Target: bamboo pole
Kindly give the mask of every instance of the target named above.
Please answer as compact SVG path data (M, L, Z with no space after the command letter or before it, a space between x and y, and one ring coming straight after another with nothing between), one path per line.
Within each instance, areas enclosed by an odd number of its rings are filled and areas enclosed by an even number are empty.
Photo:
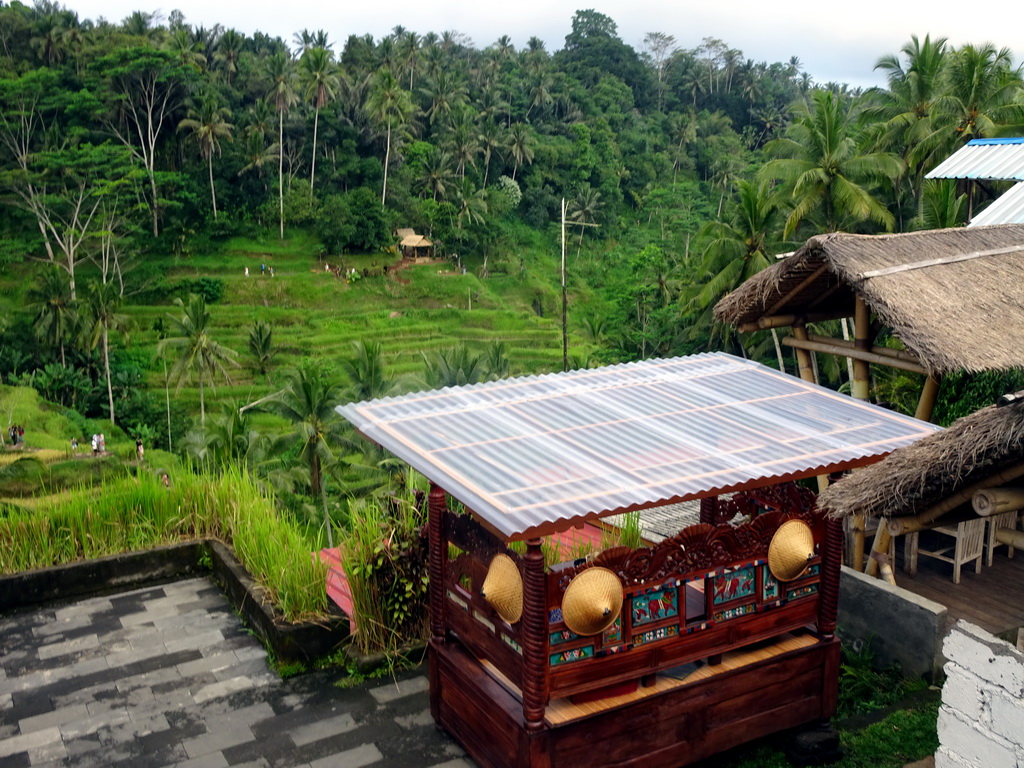
M851 559L851 567L857 571L864 571L865 532L866 516L862 513L851 516L851 526L852 544L850 557Z
M870 353L871 347L870 310L862 297L858 295L855 299L854 330L854 345L857 352ZM851 393L854 398L865 401L869 400L869 362L858 356L853 358L854 375L851 384Z
M873 354L881 356L910 362L923 367L921 361L914 353L904 349L897 349L881 346L872 346L869 351ZM844 352L836 354L843 354L856 349L854 341L846 339L842 340L816 334L807 334L810 341L827 344L841 348Z
M1000 528L995 533L996 540L1003 544L1013 547L1024 549L1024 531L1019 531L1007 528Z
M935 520L959 506L973 499L974 494L987 488L1004 484L1024 475L1024 461L1007 468L1000 472L968 486L964 488L916 516L891 520L888 525L890 535L896 536L911 532L923 530L931 527Z
M836 311L772 316L763 316L754 321L739 324L736 329L742 332L750 332L788 326L800 325L809 322L816 322L839 319L849 314L840 310Z
M924 421L930 421L939 390L940 384L940 379L937 375L929 374L925 381L915 413L915 418Z
M886 525L879 524L876 530L870 556L867 561L865 569L865 574L869 576L877 576L880 562L879 556L884 555L888 556L891 540L891 536Z
M972 505L977 515L987 517L1015 511L1024 508L1024 487L1002 487L1000 488L988 488L977 491L972 498Z
M879 353L873 348L869 350L861 350L844 346L840 341L834 339L828 342L822 342L804 339L794 335L794 337L785 337L782 341L783 345L806 350L848 357L868 363L874 363L912 372L927 375L928 371L921 364Z
M793 346L796 350L800 379L814 383L814 376L810 353L807 349L788 343L792 338L787 337L782 340L782 343L788 346ZM792 330L795 340L806 342L807 338L806 328L802 326L794 326Z

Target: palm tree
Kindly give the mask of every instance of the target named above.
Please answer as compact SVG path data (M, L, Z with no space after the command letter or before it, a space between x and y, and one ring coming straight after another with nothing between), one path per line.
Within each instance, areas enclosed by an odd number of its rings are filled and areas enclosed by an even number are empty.
M493 153L505 145L505 139L501 126L484 116L477 135L478 143L484 154L484 168L483 187L486 188L488 180L490 164Z
M414 84L414 78L416 71L420 50L420 39L416 32L408 31L402 34L399 41L399 56L402 66L408 74L409 80L408 90L413 92Z
M226 74L227 81L230 86L238 69L238 65L244 43L244 36L232 28L225 31L218 41L217 48L214 54L214 59L221 64Z
M310 179L310 195L312 199L315 175L319 112L328 102L336 96L340 85L337 67L333 60L333 54L324 48L317 48L307 50L300 61L300 79L305 97L313 101L315 110L312 156Z
M109 352L109 334L111 330L124 332L128 327L128 317L117 313L121 302L121 296L116 284L112 282L93 282L88 287L87 304L89 319L85 332L88 349L94 349L98 343L102 342L104 369L107 387L109 414L112 423L116 423Z
M396 386L396 379L387 373L384 367L381 343L375 341L359 341L352 344L353 356L340 362L350 381L348 393L353 401L363 401L386 396L392 393Z
M283 162L284 154L283 131L283 123L284 115L296 101L294 68L292 60L282 52L278 52L271 55L268 60L268 72L273 84L267 95L267 100L273 103L279 118L278 152L279 170L279 204L280 238L283 239L284 233L283 198Z
M388 69L382 68L375 74L366 107L373 121L385 127L386 147L383 172L382 207L385 203L393 133L398 127L404 125L413 113L413 106L409 94L401 88L394 76Z
M179 122L178 130L190 130L199 146L200 154L207 162L213 214L215 220L217 217L216 195L212 168L212 158L215 152L220 153L220 139L231 139L234 126L226 121L230 111L220 106L208 95L200 101L198 108L189 108L188 117Z
M419 186L431 192L433 200L437 200L439 196L443 199L446 195L448 186L456 176L453 170L451 155L433 145L429 145L429 149L424 155L421 163L422 173L418 180Z
M261 374L266 375L270 367L274 355L272 335L272 327L265 321L258 321L249 329L248 346L256 361L257 368Z
M239 365L236 361L237 353L213 339L210 332L210 314L203 295L190 294L187 303L180 298L175 298L175 304L183 311L180 317L170 316L172 334L158 343L157 352L162 356L173 352L176 356L168 375L177 382L177 391L181 388L182 383L194 372L198 375L201 413L201 425L205 426L205 405L204 392L205 380L209 378L212 386L213 377L218 374L230 382L226 365Z
M585 228L589 226L597 226L596 221L598 215L603 207L598 190L592 188L589 184L585 184L571 203L567 213L567 221L579 227L580 231L578 247L577 259L581 250Z
M427 386L431 388L451 387L477 383L487 380L488 358L483 354L474 354L461 344L451 348L440 350L432 358L421 352L421 357L424 363L424 379Z
M58 268L54 267L43 271L37 284L30 290L28 298L35 310L34 329L37 336L45 340L55 348L59 348L62 367L66 367L65 350L65 342L71 334L77 319L76 306L68 283Z
M466 86L460 80L456 74L447 70L442 70L428 82L427 87L421 89L430 101L432 106L426 111L432 126L440 120L449 118L456 109L465 104L468 92Z
M820 229L834 231L870 220L890 232L894 224L894 216L872 193L871 187L878 183L892 183L903 172L904 164L896 155L884 152L866 153L858 150L846 112L841 102L831 91L816 91L812 97L813 109L801 106L785 137L765 144L765 150L774 157L761 170L761 179L780 180L792 200L793 208L786 222L784 237L789 237L806 218L813 218Z
M516 123L511 126L508 133L508 149L514 161L512 179L515 180L520 165L532 163L534 156L533 148L535 141L532 131L528 126L522 123Z
M330 443L341 421L334 408L343 400L343 386L328 373L314 363L308 362L287 374L285 386L262 402L261 408L288 420L296 430L283 439L292 444L299 443L299 458L309 467L311 493L321 497L329 547L333 547L332 527L327 508L324 468L334 463L335 459Z

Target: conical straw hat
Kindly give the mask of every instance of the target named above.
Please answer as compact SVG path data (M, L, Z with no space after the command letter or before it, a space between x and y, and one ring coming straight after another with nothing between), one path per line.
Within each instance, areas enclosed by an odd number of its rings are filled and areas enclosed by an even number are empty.
M814 540L812 530L806 522L799 520L790 520L779 526L770 543L768 553L768 566L773 576L780 581L791 581L802 575L807 569L809 560L814 556Z
M591 567L577 575L566 588L562 603L562 612L563 620L568 628L577 635L592 635L600 633L612 625L619 615L623 600L622 585L617 575L609 569L600 567Z
M523 605L523 582L518 568L512 559L504 554L496 554L492 560L481 589L481 595L507 623L514 624L521 617Z

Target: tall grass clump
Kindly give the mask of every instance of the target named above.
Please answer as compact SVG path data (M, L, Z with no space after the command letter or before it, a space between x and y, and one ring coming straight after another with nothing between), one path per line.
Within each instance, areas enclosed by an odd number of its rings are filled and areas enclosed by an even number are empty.
M0 574L53 566L196 539L217 538L233 545L240 560L290 622L326 615L325 566L311 554L311 545L291 520L277 516L272 499L265 496L250 477L237 469L217 475L180 470L169 488L149 474L108 479L99 487L78 489L39 505L34 511L10 506L0 509Z
M412 501L397 498L383 504L373 498L353 501L350 508L351 524L341 544L342 564L348 579L357 626L354 636L355 645L360 652L366 654L377 652L394 653L406 646L426 638L428 623L428 593L427 540L423 533L426 516L423 507Z

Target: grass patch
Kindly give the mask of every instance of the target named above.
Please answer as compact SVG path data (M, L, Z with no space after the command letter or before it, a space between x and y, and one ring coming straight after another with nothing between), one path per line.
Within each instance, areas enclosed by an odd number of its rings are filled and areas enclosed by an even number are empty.
M237 470L218 475L178 471L168 489L151 473L107 479L94 488L83 488L38 505L33 511L11 505L0 507L0 573L12 573L176 543L188 539L214 537L232 544L240 561L264 589L289 622L316 619L326 616L325 566L310 554L316 547L293 522L276 514L273 502L247 474Z

